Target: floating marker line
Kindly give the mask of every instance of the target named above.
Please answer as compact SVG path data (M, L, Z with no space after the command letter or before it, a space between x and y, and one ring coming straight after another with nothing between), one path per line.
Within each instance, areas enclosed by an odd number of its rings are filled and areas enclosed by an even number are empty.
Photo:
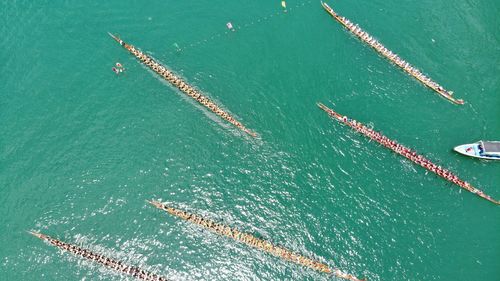
M332 269L325 264L293 252L283 247L273 245L273 244L265 240L257 238L253 235L241 232L235 228L230 227L201 217L169 206L163 203L156 201L147 201L156 207L184 220L196 224L214 232L222 236L225 236L281 258L288 261L325 273L332 274L345 279L353 281L362 281L354 276L343 272L338 269Z
M379 42L358 26L348 20L348 19L337 14L328 4L321 2L324 9L335 19L351 32L364 42L370 46L383 56L405 71L405 72L436 92L440 95L453 103L461 105L465 102L460 99L456 99L452 96L454 92L445 90L443 87L426 76L417 69L401 58L396 54L389 50Z
M432 172L439 176L480 197L498 205L500 204L500 202L487 195L482 191L470 185L471 184L462 180L448 170L431 162L423 156L418 154L414 151L390 139L378 132L377 132L361 123L347 117L339 114L321 103L318 103L318 106L336 120L350 127L360 133L377 142L387 148L406 158Z
M66 243L50 237L46 235L40 233L34 232L29 231L29 233L43 240L60 249L71 253L77 256L85 258L96 262L109 268L122 273L130 275L137 278L137 279L151 281L167 281L167 279L161 276L146 271L140 268L123 264L121 261L117 261L99 254L90 251L71 244Z
M139 59L144 64L161 76L170 83L181 91L201 104L225 120L246 133L257 138L257 134L249 130L245 126L235 119L228 113L223 110L217 105L209 99L201 94L198 90L188 84L165 67L133 46L124 42L119 38L110 33L107 33L122 46Z
M237 23L232 23L234 24L234 28L238 30L243 30L248 27L254 24L253 20L251 23L249 22L239 24ZM199 44L203 41L204 42L208 42L207 40L201 39L198 42L200 43L186 43L183 48L179 48L184 51L185 50L190 48L187 47L192 47L197 44ZM263 23L263 22L270 19L274 14L274 12L267 16L259 17L260 21L258 21ZM303 6L306 4L310 4L311 2L310 0L306 2L302 2L302 4L296 4L298 5L294 6L298 8ZM172 55L178 52L180 50L176 50L174 51L168 51L167 53L171 55ZM277 10L276 15L281 15L284 13ZM221 33L218 33L217 37L220 37ZM225 34L229 34L229 32L222 32ZM210 38L211 41L215 38Z

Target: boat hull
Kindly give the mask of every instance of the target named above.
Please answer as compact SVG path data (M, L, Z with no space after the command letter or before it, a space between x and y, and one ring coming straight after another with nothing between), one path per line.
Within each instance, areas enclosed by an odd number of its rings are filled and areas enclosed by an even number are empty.
M465 144L454 147L454 151L455 151L460 154L467 156L481 159L494 160L500 160L500 158L496 157L481 155L478 147L479 143L473 143L471 144Z

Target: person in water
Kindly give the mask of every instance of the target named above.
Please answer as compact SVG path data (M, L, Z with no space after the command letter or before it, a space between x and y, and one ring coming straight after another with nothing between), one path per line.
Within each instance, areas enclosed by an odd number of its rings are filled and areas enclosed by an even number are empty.
M125 68L118 62L117 61L114 67L112 67L113 72L117 73L115 74L120 74L120 73L124 72Z

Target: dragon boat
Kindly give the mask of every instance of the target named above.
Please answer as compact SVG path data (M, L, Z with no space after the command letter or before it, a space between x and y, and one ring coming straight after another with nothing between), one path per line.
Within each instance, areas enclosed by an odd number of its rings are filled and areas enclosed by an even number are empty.
M239 129L253 137L257 137L256 133L246 128L246 127L208 98L203 95L195 88L184 81L170 70L156 61L151 57L147 55L132 45L126 43L118 37L108 32L111 37L143 63L171 84L187 95L219 116Z
M256 237L250 234L244 233L235 228L221 224L191 213L168 206L167 204L156 201L147 201L152 205L172 215L205 228L218 234L248 245L281 258L284 260L310 268L323 273L332 274L338 277L353 281L363 281L350 274L345 273L337 269L332 269L327 265L318 261L293 252L283 247L274 245L270 242Z
M334 119L350 127L354 130L377 142L383 146L406 158L452 183L472 193L497 205L500 205L500 202L494 199L480 190L474 187L469 183L462 180L448 170L440 166L433 163L423 156L418 154L414 151L390 139L378 132L377 132L363 124L346 116L340 114L327 107L323 103L318 103L318 106Z
M375 50L381 55L399 67L409 75L413 77L429 88L433 90L441 96L453 103L460 105L464 104L463 99L455 99L453 96L453 92L447 90L417 69L388 49L365 31L348 19L337 14L328 4L321 2L324 9L336 20L343 26L362 41L367 44Z
M64 251L70 252L75 255L98 263L106 267L125 274L130 275L140 280L153 281L168 281L167 279L154 273L148 272L140 268L124 264L120 261L115 260L106 256L98 254L86 249L67 243L58 240L43 234L35 232L29 231L29 233L42 240L47 242L52 245Z

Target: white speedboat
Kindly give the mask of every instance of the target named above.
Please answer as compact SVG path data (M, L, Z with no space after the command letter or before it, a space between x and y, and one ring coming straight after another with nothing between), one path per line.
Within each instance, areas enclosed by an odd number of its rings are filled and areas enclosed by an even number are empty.
M500 141L479 141L472 144L466 144L455 147L454 150L459 153L465 155L478 158L485 159L496 160L500 160Z

